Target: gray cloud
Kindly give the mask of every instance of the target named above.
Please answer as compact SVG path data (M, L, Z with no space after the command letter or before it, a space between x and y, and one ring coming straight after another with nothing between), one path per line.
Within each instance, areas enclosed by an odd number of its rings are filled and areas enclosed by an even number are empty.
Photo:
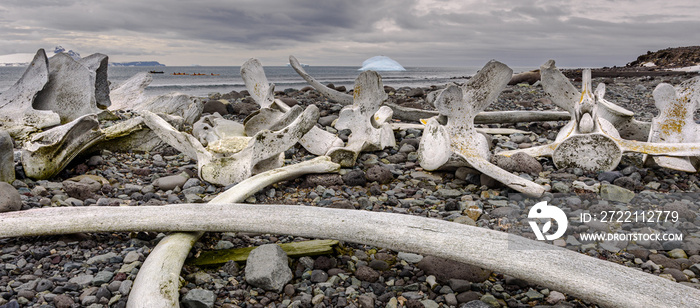
M700 4L689 0L662 5L655 1L618 1L592 0L587 2L530 0L526 1L459 1L421 0L409 1L389 0L381 1L232 1L216 0L192 1L138 1L4 0L0 6L0 33L4 34L0 46L0 54L28 52L61 44L84 54L95 52L108 53L112 59L134 60L146 58L174 65L202 64L239 65L249 57L258 57L265 63L281 65L292 52L306 62L321 65L359 65L364 59L379 54L390 56L406 66L467 66L480 65L493 58L515 66L536 66L553 57L560 66L601 66L623 65L648 50L698 44L700 33L691 29L700 29Z

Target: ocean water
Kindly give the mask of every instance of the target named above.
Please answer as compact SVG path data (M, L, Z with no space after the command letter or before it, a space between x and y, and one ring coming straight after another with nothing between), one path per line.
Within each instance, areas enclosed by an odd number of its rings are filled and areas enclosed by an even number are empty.
M185 67L167 66L165 67L108 67L108 78L112 84L119 84L136 74L140 72L157 71L162 71L164 74L153 74L153 81L146 89L146 95L156 95L174 92L179 92L195 96L206 96L211 93L225 93L244 90L245 86L240 74L240 66L189 66ZM442 85L451 82L463 83L467 77L475 74L481 67L407 67L406 71L394 72L379 72L385 85L397 88L406 86L411 87L437 85ZM353 86L355 78L360 74L359 67L341 66L310 66L304 68L307 72L323 84L332 83L337 86L344 86L349 89ZM283 66L268 66L263 68L270 83L274 83L276 91L290 88L299 89L308 85L291 67ZM0 67L0 93L11 87L22 75L26 67ZM526 71L533 68L513 68L514 72ZM189 75L173 75L176 73L185 73ZM196 77L190 74L203 74Z

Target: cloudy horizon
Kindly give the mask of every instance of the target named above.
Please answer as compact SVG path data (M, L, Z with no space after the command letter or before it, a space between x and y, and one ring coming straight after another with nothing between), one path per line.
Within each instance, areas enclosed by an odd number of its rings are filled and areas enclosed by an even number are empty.
M203 65L240 65L249 58L256 57L266 66L286 65L289 55L295 55L301 62L316 65L358 66L372 56L385 55L407 67L426 66L479 66L494 58L511 66L538 66L549 59L555 59L559 67L585 67L622 66L644 53L670 47L699 45L700 35L695 29L700 29L700 2L688 0L666 3L644 0L543 1L539 0L512 1L498 0L453 1L449 0L381 1L239 1L207 0L194 2L148 1L4 0L0 6L0 54L31 53L42 47L50 53L57 44L86 56L97 52L107 54L112 62L157 61L170 66Z

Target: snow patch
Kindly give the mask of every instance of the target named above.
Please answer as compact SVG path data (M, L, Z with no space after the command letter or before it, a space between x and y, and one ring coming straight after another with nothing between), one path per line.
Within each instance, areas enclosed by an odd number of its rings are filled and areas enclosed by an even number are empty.
M647 67L654 67L657 65L653 62L646 62L642 64L642 66Z
M406 69L400 64L394 60L388 57L384 56L375 56L364 61L361 68L358 70L363 71L369 70L378 71L405 71Z
M672 68L669 70L678 71L692 72L696 72L700 71L700 65L697 65L693 66L678 68Z

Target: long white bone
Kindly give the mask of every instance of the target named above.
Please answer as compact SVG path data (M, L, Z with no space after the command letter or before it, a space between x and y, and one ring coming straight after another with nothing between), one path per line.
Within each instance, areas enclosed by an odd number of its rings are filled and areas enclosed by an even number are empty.
M501 62L491 61L461 88L455 85L448 86L438 97L435 103L441 115L447 117L447 123L443 124L439 122L439 117L434 117L425 121L425 127L418 151L421 166L427 170L434 170L442 167L447 164L454 155L481 172L520 192L530 195L538 196L545 192L544 187L533 182L512 174L494 165L489 162L490 155L489 148L485 137L476 131L473 118L495 100L511 78L512 70Z
M263 130L255 134L252 138L246 137L233 136L211 143L205 148L194 136L177 131L168 123L158 116L148 111L142 111L145 124L167 143L192 158L197 160L200 178L211 183L226 185L242 181L254 174L276 168L282 165L283 159L283 152L295 144L316 122L318 118L318 107L310 106L287 126L276 131Z
M348 139L348 143L345 147L331 148L328 153L334 162L340 163L344 168L353 166L360 152L381 150L386 147L392 147L396 144L393 132L389 121L392 115L392 110L385 106L380 106L387 96L383 89L381 78L375 71L364 71L356 78L354 89L354 101L353 105L346 106L341 110L335 128L340 129L350 129L351 133Z
M436 256L470 264L506 274L604 306L617 307L700 307L700 291L642 271L522 237L493 230L429 218L400 214L286 205L206 204L162 206L45 208L4 213L0 214L0 237L25 236L86 232L148 231L164 232L171 231L246 232L282 234L312 238L325 238L364 244L396 250Z
M555 104L571 113L572 117L571 121L560 130L554 143L528 149L499 152L498 155L509 156L521 151L532 156L552 156L553 162L557 168L577 167L590 171L608 171L614 169L618 164L624 152L634 152L653 155L678 156L700 156L700 143L666 143L644 142L623 139L613 124L599 115L598 111L610 112L612 104L602 99L605 92L605 86L601 82L593 94L591 83L591 69L583 70L582 89L579 93L569 81L554 65L555 61L551 60L541 66L543 88ZM667 121L673 122L674 118L666 117Z
M262 65L257 59L251 58L241 66L241 75L252 98L261 106L261 110L250 115L245 121L247 133L255 133L262 129L274 129L270 126L278 121L282 118L290 111L290 107L279 100L274 99L274 84L269 83L265 75ZM306 150L315 155L326 155L331 147L343 146L343 141L333 134L314 126L303 136L299 142Z
M183 264L194 243L202 236L204 232L189 232L187 233L173 233L162 239L151 252L142 265L132 287L127 304L128 308L160 308L179 307L179 279ZM311 160L260 173L243 181L214 198L210 203L230 203L241 202L265 187L278 182L311 173L320 173L337 172L341 166L330 161L329 157L322 156Z

